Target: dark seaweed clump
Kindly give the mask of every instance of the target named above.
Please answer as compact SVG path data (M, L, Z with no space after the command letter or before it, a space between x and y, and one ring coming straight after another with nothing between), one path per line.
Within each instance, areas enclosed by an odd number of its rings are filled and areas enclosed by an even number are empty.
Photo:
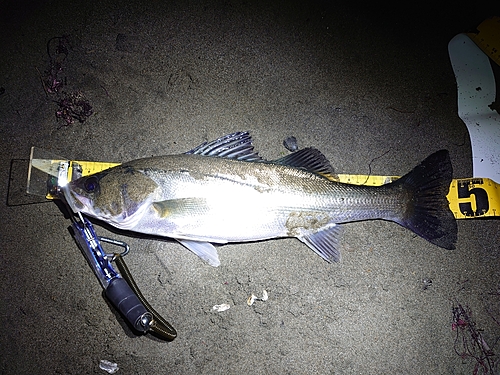
M63 89L67 84L67 80L64 74L64 65L69 53L70 47L68 36L61 37L53 37L47 43L47 53L49 57L49 66L40 77L44 90L47 96L55 96L58 98L53 102L57 103L58 107L55 112L56 118L63 120L63 126L68 126L73 124L76 120L81 123L85 122L93 113L92 106L81 90L67 93Z

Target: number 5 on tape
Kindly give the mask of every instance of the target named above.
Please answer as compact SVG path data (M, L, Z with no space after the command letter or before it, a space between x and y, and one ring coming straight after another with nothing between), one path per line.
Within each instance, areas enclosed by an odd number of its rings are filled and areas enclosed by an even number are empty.
M447 197L450 203L450 208L457 219L500 216L500 192L499 185L490 179L484 178L468 178L466 179L454 179L451 184L449 193Z

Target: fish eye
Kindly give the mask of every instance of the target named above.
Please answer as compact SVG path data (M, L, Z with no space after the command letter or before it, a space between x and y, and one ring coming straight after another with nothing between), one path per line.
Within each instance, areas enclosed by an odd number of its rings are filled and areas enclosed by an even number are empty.
M88 178L84 181L84 182L83 186L87 192L91 193L96 191L98 188L98 181L97 177L93 176Z

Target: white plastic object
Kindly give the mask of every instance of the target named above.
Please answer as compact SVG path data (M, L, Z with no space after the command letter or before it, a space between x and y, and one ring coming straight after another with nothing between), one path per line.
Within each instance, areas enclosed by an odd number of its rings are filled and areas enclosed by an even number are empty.
M473 177L482 177L491 179L500 183L500 115L489 107L495 100L496 92L496 86L494 74L488 56L465 34L459 34L450 41L448 47L451 62L458 86L458 116L463 120L469 131L471 141L473 162Z

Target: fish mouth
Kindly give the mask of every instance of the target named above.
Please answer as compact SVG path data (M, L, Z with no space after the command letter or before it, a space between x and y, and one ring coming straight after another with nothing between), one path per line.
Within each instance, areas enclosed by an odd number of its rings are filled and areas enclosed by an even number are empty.
M90 207L90 200L82 196L77 194L73 191L67 186L62 187L61 190L63 194L65 200L75 214L79 212L85 212L86 208Z
M98 219L103 220L120 229L129 230L136 226L151 203L153 197L148 197L148 199L131 212L121 212L114 215L107 210L99 207L95 207L91 199L79 194L67 186L60 188L68 205L75 214L80 212L82 213Z
M110 221L115 222L116 218L109 214L104 213L94 207L92 200L84 196L79 194L71 189L67 187L63 187L61 190L68 205L75 214L80 212L87 215L97 218L101 217Z

